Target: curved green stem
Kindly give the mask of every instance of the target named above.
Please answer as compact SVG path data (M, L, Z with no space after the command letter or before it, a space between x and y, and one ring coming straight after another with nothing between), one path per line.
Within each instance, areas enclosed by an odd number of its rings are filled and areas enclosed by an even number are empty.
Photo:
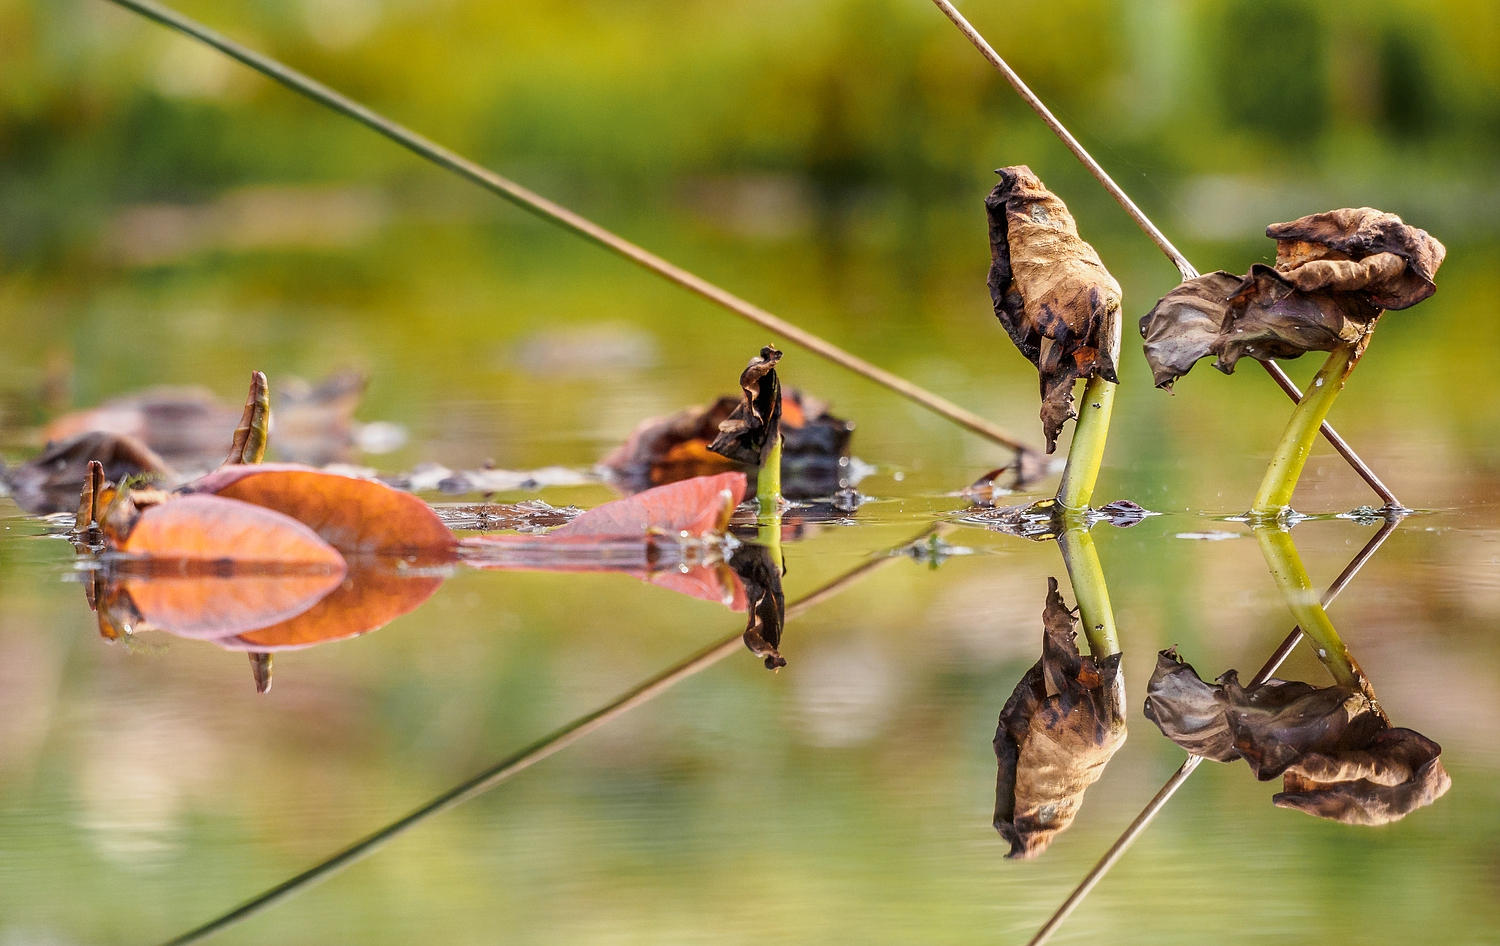
M1318 657L1339 684L1369 694L1368 684L1331 622L1309 577L1289 533L1280 527L1262 526L1254 529L1260 548L1283 597L1301 629L1314 644Z
M1275 517L1290 507L1292 496L1314 442L1332 405L1358 361L1360 351L1352 344L1333 351L1296 407L1261 483L1251 510L1253 515Z
M1078 410L1078 415L1066 465L1056 498L1057 502L1067 510L1080 510L1088 507L1094 490L1105 450L1116 385L1094 375L1087 381Z
M783 566L781 547L781 477L782 439L778 436L775 443L767 454L758 474L757 483L758 527L758 543L768 548L779 568Z
M1085 635L1092 655L1096 658L1102 658L1120 651L1118 636L1106 581L1093 539L1086 526L1067 527L1058 537L1058 542L1073 589Z

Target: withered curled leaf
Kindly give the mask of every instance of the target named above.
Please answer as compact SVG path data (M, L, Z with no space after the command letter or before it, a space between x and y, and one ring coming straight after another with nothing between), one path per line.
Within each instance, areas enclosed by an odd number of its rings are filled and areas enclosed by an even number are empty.
M105 479L114 483L130 477L146 476L171 486L179 477L170 465L141 441L128 435L99 432L83 432L49 445L40 455L3 473L18 507L29 513L39 515L76 510L81 488L86 483L90 461L97 461L102 465Z
M710 451L741 463L761 465L779 437L782 408L781 390L775 367L782 356L781 351L767 345L750 362L739 378L743 394L741 401L719 427L719 434L709 446Z
M1012 845L1008 857L1028 859L1038 856L1074 820L1086 789L1102 775L1105 766L1125 740L1124 689L1118 653L1099 659L1081 656L1076 643L1076 620L1059 593L1056 579L1049 578L1044 617L1043 657L1023 677L1002 710L993 744L998 764L994 827Z
M1440 242L1394 215L1368 208L1334 210L1267 227L1267 235L1277 240L1278 250L1274 268L1256 263L1243 278L1221 271L1187 280L1162 298L1139 324L1157 387L1169 387L1200 359L1213 355L1220 370L1230 374L1240 357L1290 359L1309 351L1331 351L1342 346L1367 344L1369 335L1382 310L1409 308L1435 292L1434 276L1447 251Z
M1170 649L1162 652L1148 687L1145 713L1168 738L1191 753L1224 763L1243 758L1260 781L1283 777L1284 791L1273 798L1277 805L1352 824L1379 824L1397 820L1440 797L1452 784L1439 759L1440 746L1413 730L1392 728L1381 710L1364 693L1342 686L1319 687L1274 679L1245 688L1231 670L1211 686Z
M734 551L728 563L743 584L747 605L747 626L743 636L748 649L762 659L767 669L776 670L788 664L778 650L784 626L785 608L781 568L768 547L747 543Z
M1039 370L1042 398L1041 414L1048 453L1053 452L1062 425L1074 416L1072 388L1076 379L1098 376L1115 383L1119 348L1121 290L1091 245L1081 239L1071 213L1025 165L998 169L1001 180L986 199L992 259L988 281L996 315L1017 347Z
M634 492L680 480L734 470L753 475L759 463L740 463L708 449L719 434L721 425L743 402L743 397L724 396L706 406L690 407L665 417L650 418L640 423L624 442L599 462L609 473L611 483L626 491ZM851 485L847 467L854 424L830 413L824 402L791 388L783 391L780 430L783 438L782 491L787 499L806 500L830 496ZM747 498L754 498L755 477L751 475Z

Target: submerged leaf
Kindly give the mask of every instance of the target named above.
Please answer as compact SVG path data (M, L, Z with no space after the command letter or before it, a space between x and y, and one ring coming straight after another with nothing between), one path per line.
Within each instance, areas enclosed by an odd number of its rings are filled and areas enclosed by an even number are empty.
M1001 713L993 745L998 764L994 827L1011 845L1010 858L1036 858L1074 820L1086 789L1102 775L1104 768L1125 739L1124 690L1118 653L1099 659L1081 656L1076 643L1075 619L1058 592L1057 580L1049 578L1044 617L1043 657L1023 676Z
M1162 652L1148 688L1145 713L1168 738L1191 753L1225 763L1243 757L1259 780L1283 777L1285 790L1273 799L1277 805L1352 824L1378 824L1396 820L1440 797L1452 783L1439 762L1440 746L1414 731L1392 728L1381 710L1363 693L1343 686L1315 687L1305 683L1271 680L1249 687L1241 686L1234 671L1229 671L1211 686L1170 649Z
M708 450L740 463L761 465L779 437L782 412L781 388L775 367L782 356L781 351L766 345L739 376L743 399L720 425L718 434Z
M387 554L444 553L456 547L456 539L433 510L419 499L375 481L290 464L228 465L184 486L185 492L222 496L273 509L306 524L336 548L347 553Z
M1422 230L1405 225L1397 216L1367 208L1330 211L1267 227L1267 234L1279 242L1275 267L1255 264L1244 278L1220 271L1188 280L1163 297L1139 324L1156 385L1167 388L1202 358L1214 355L1218 369L1230 374L1240 357L1290 359L1309 351L1331 351L1342 346L1366 344L1376 319L1385 309L1405 309L1434 293L1433 277L1446 252L1443 245Z
M1049 454L1053 452L1062 425L1074 416L1072 388L1076 379L1098 376L1115 383L1119 350L1121 289L1090 244L1080 238L1073 216L1025 165L998 169L1001 180L986 200L992 258L988 281L996 315L1019 350L1039 369L1042 397L1041 416Z
M626 441L600 461L620 488L632 492L684 479L735 470L753 475L759 463L740 463L708 449L720 432L720 426L744 399L725 396L706 406L687 408L667 417L647 419L635 428ZM828 413L825 403L790 388L783 392L780 428L783 439L782 492L789 499L803 500L830 496L849 485L848 460L854 424ZM754 477L750 475L750 492L753 496Z

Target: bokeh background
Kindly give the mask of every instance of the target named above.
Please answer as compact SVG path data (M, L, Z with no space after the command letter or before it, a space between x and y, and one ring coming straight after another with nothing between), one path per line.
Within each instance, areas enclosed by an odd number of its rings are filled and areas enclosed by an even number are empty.
M902 561L789 627L783 673L732 660L287 906L225 937L223 942L1023 942L1182 758L1137 711L1157 649L1176 642L1204 674L1255 668L1291 625L1252 541L1179 538L1244 530L1215 518L1244 510L1291 406L1254 365L1226 378L1201 365L1170 394L1157 392L1130 334L1102 492L1167 514L1097 537L1122 627L1133 731L1076 823L1038 863L1010 863L992 830L994 717L1038 649L1045 577L1062 573L1053 547L966 528L949 540L973 551L934 570ZM1500 709L1500 382L1488 364L1500 338L1494 284L1500 259L1500 3L970 0L961 9L1200 268L1239 271L1274 254L1264 225L1332 207L1370 205L1399 213L1449 245L1435 298L1387 319L1332 418L1416 515L1331 612L1397 721L1441 741L1456 787L1432 808L1384 830L1345 828L1276 809L1242 768L1205 766L1057 940L1228 941L1492 942L1500 933L1500 759L1491 734ZM641 419L725 393L766 334L544 224L211 52L98 0L0 1L0 442L10 463L36 452L47 418L155 383L204 385L232 402L252 368L313 379L352 366L372 378L361 418L403 424L410 441L372 466L589 466ZM777 313L1040 442L1034 375L990 314L982 200L999 165L1027 163L1065 200L1126 291L1127 326L1178 280L1175 271L926 0L483 2L476 0L194 0L180 8ZM458 574L422 610L370 636L278 658L274 692L257 699L241 655L146 634L130 648L98 641L66 547L1 500L7 539L0 543L0 944L154 942L208 919L737 626L739 616L618 577ZM792 598L963 505L952 494L1005 455L861 380L789 347L782 374L856 421L855 452L875 466L856 525L825 528L788 550ZM1333 514L1372 500L1336 456L1319 451L1296 499L1302 511ZM1295 532L1316 580L1328 581L1373 529L1333 518ZM613 495L601 486L543 492L549 502L593 505ZM1286 673L1322 682L1304 655Z

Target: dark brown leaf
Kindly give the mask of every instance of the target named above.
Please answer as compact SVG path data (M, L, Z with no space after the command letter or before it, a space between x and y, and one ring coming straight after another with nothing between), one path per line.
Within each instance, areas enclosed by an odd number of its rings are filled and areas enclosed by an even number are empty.
M1380 709L1362 693L1342 686L1314 687L1306 683L1272 680L1249 688L1241 686L1234 670L1224 674L1215 685L1207 684L1171 649L1162 652L1148 688L1145 713L1169 739L1193 754L1226 763L1242 757L1260 781L1283 776L1284 792L1274 797L1275 804L1352 824L1377 824L1397 820L1445 793L1450 783L1438 759L1440 747L1414 731L1392 728Z
M6 472L6 480L18 506L29 514L40 515L77 510L80 493L86 481L90 461L97 461L103 466L105 479L116 483L125 478L146 475L172 485L177 479L177 473L166 462L143 443L131 436L98 432L85 432L48 446L39 456Z
M1256 263L1243 278L1219 271L1186 281L1162 298L1139 324L1157 387L1168 387L1202 358L1215 355L1217 368L1230 374L1240 357L1290 359L1310 351L1331 351L1344 345L1364 345L1382 310L1406 308L1433 294L1433 277L1446 252L1442 245L1423 231L1406 225L1397 216L1364 208L1331 211L1268 227L1267 234L1279 241L1275 268Z
M1044 616L1043 656L1020 681L1001 713L993 744L998 764L994 827L1012 845L1008 857L1029 859L1037 856L1074 820L1086 789L1102 775L1103 769L1126 738L1123 680L1119 673L1120 653L1100 659L1081 656L1076 643L1075 619L1058 592L1057 580L1049 578Z
M1075 417L1072 389L1076 379L1098 376L1115 383L1119 348L1121 290L1092 247L1080 238L1075 221L1066 207L1025 165L998 169L1001 180L986 200L992 258L988 281L996 315L1020 351L1039 368L1042 397L1041 417L1050 454L1064 422Z
M781 352L767 345L751 361L740 377L743 399L720 425L719 433L708 449L737 462L760 466L780 435L780 423L782 412L781 390L775 367L782 356Z

